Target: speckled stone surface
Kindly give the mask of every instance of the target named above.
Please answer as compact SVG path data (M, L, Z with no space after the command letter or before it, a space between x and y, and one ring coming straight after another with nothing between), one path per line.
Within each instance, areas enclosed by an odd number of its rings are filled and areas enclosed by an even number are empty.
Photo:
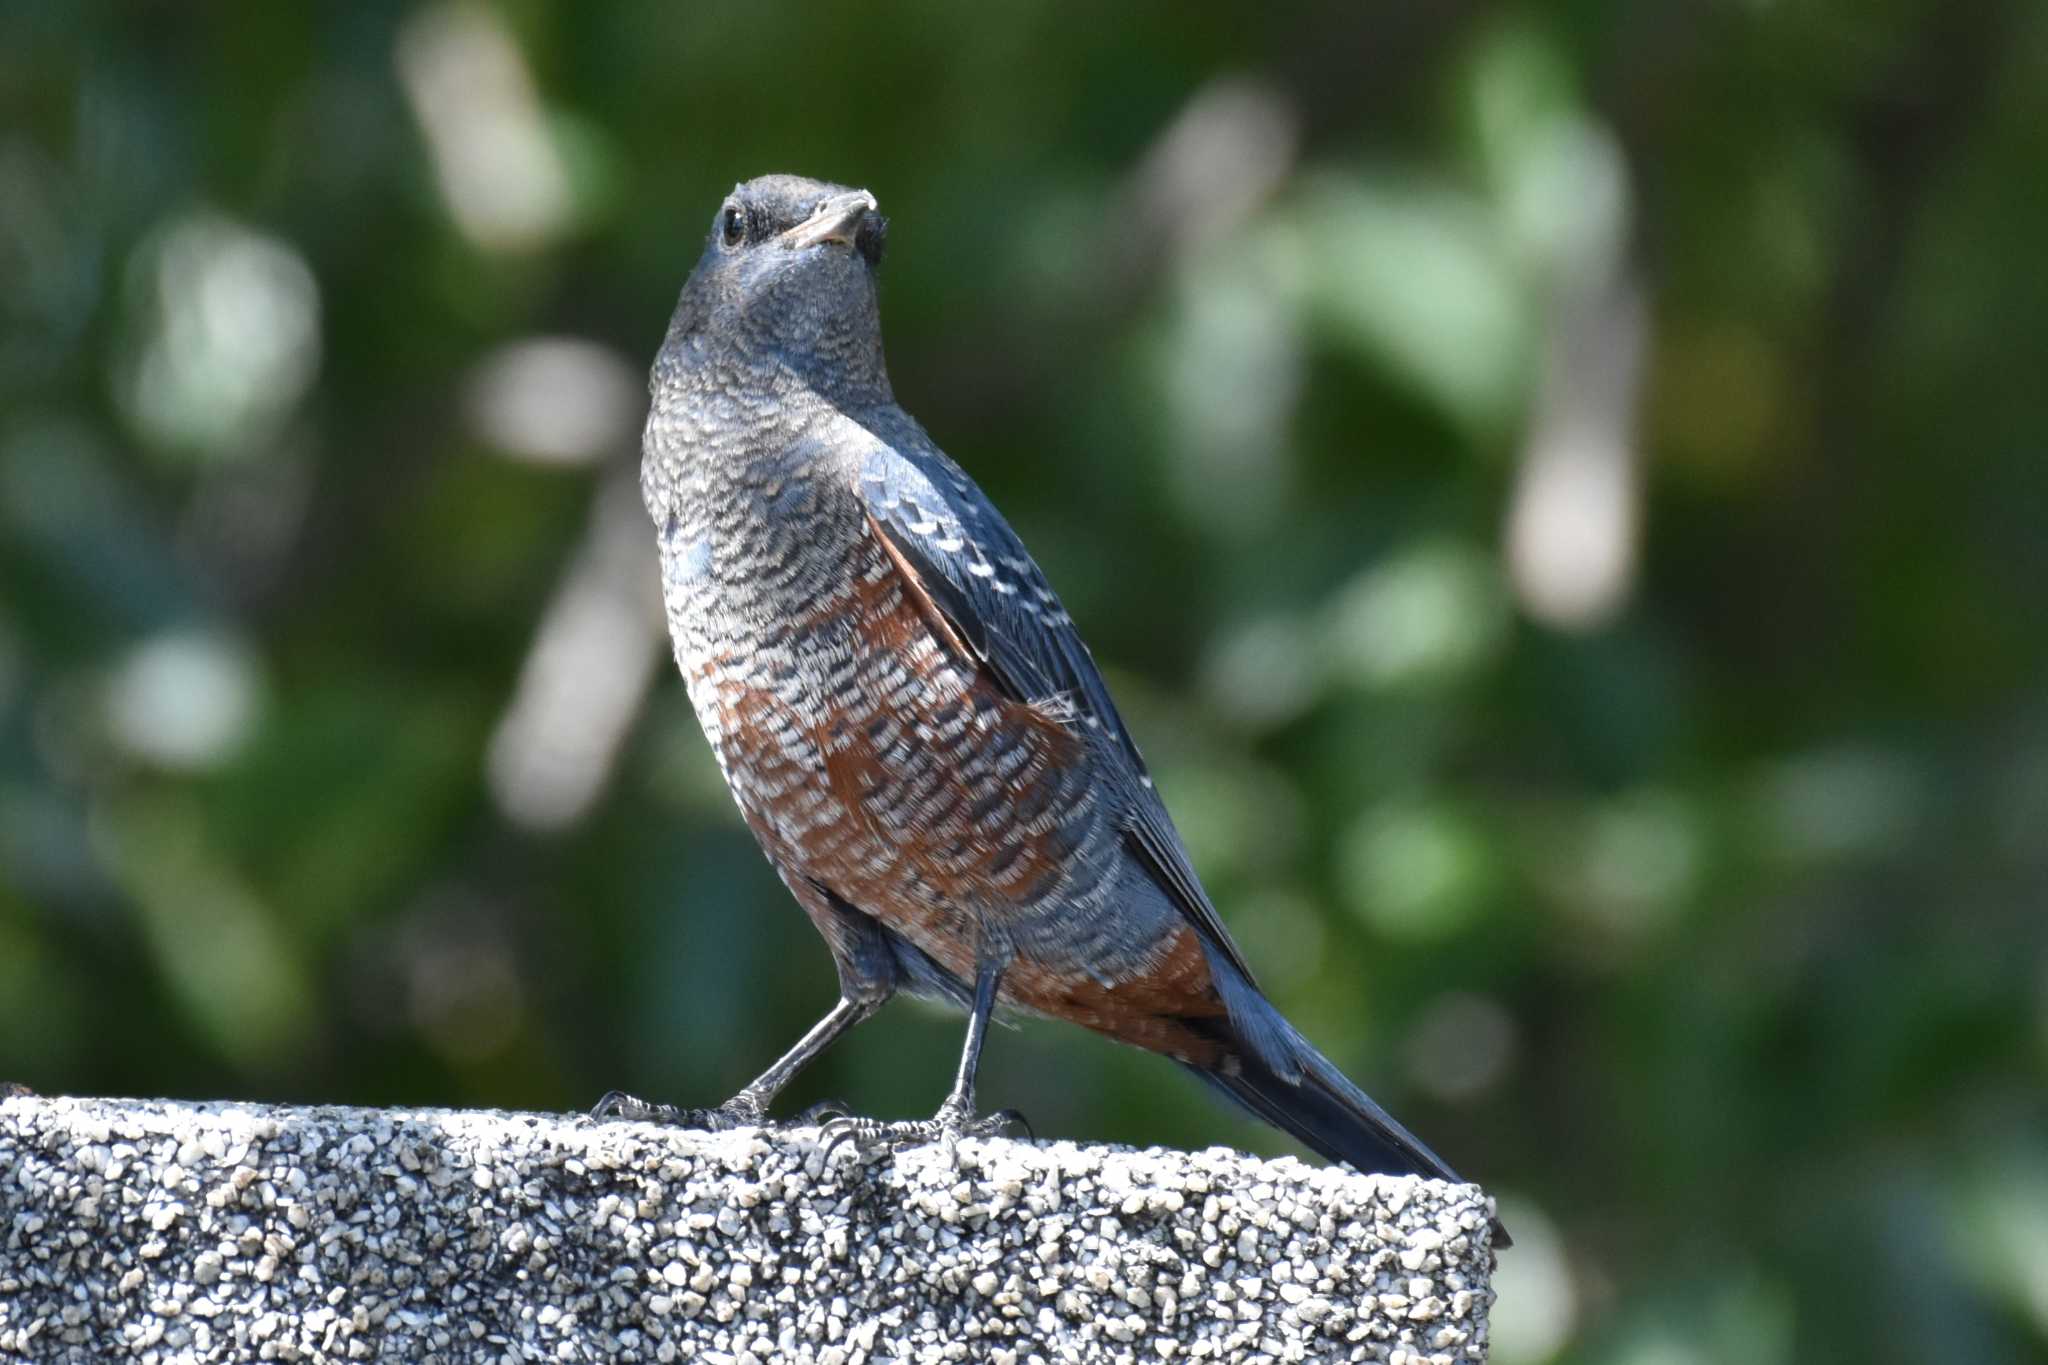
M1477 1188L1254 1159L1220 1148L1194 1154L1045 1142L965 1141L950 1160L938 1146L822 1157L813 1128L707 1134L545 1115L16 1098L0 1100L0 1359L61 1362L608 1361L992 1362L1346 1360L1442 1365L1485 1359L1489 1203Z

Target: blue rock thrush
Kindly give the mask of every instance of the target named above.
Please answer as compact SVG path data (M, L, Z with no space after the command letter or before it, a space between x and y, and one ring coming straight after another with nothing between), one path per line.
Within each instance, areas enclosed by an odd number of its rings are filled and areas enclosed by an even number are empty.
M954 1002L970 1015L956 1083L932 1121L893 1124L852 1120L856 1136L945 1137L993 1131L1014 1115L977 1116L974 1077L988 1022L996 1007L1065 1020L1169 1057L1314 1150L1363 1170L1457 1179L1452 1169L1320 1054L1267 1000L1194 873L1187 853L1077 629L1018 536L970 478L895 401L884 365L875 282L887 227L869 193L786 175L741 184L720 208L653 367L641 486L658 533L667 621L692 703L735 800L770 861L831 948L842 998L783 1058L716 1110L681 1110L614 1092L596 1113L718 1127L761 1122L772 1099L803 1066L901 989Z

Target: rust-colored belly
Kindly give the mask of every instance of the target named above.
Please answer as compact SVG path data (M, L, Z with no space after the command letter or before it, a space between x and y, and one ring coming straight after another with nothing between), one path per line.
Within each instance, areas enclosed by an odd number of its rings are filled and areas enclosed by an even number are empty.
M857 557L851 592L786 626L803 665L783 687L753 686L744 660L729 657L707 664L694 691L716 699L722 764L742 810L768 855L789 873L821 883L913 944L963 982L973 981L979 949L991 935L1013 956L1001 996L1013 1006L1074 1022L1171 1055L1191 1055L1205 1048L1176 1018L1220 1013L1197 935L1185 923L1103 980L1060 955L1057 943L1062 915L1116 914L1105 879L1118 835L1091 771L1086 739L1050 714L1004 693L872 539Z

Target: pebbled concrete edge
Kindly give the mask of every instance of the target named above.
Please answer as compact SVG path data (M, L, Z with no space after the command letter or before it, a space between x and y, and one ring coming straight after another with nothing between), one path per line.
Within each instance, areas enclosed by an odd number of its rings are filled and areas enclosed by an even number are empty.
M554 1115L18 1097L0 1099L0 1356L58 1361L489 1360L919 1361L1373 1360L1399 1365L1459 1365L1486 1359L1492 1204L1477 1187L1256 1159L1218 1147L1200 1153L997 1139L825 1157L809 1127L707 1134Z

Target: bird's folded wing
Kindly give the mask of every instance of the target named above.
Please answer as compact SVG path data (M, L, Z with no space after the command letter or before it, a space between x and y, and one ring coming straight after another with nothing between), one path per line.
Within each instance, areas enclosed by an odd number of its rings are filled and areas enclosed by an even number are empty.
M1252 974L1202 887L1134 742L1119 715L1091 655L1043 574L1007 522L960 468L937 451L907 453L878 440L862 460L855 478L871 524L917 596L932 602L1005 693L1028 705L1069 709L1079 724L1105 738L1099 750L1126 767L1130 800L1124 833L1203 935L1250 981Z

